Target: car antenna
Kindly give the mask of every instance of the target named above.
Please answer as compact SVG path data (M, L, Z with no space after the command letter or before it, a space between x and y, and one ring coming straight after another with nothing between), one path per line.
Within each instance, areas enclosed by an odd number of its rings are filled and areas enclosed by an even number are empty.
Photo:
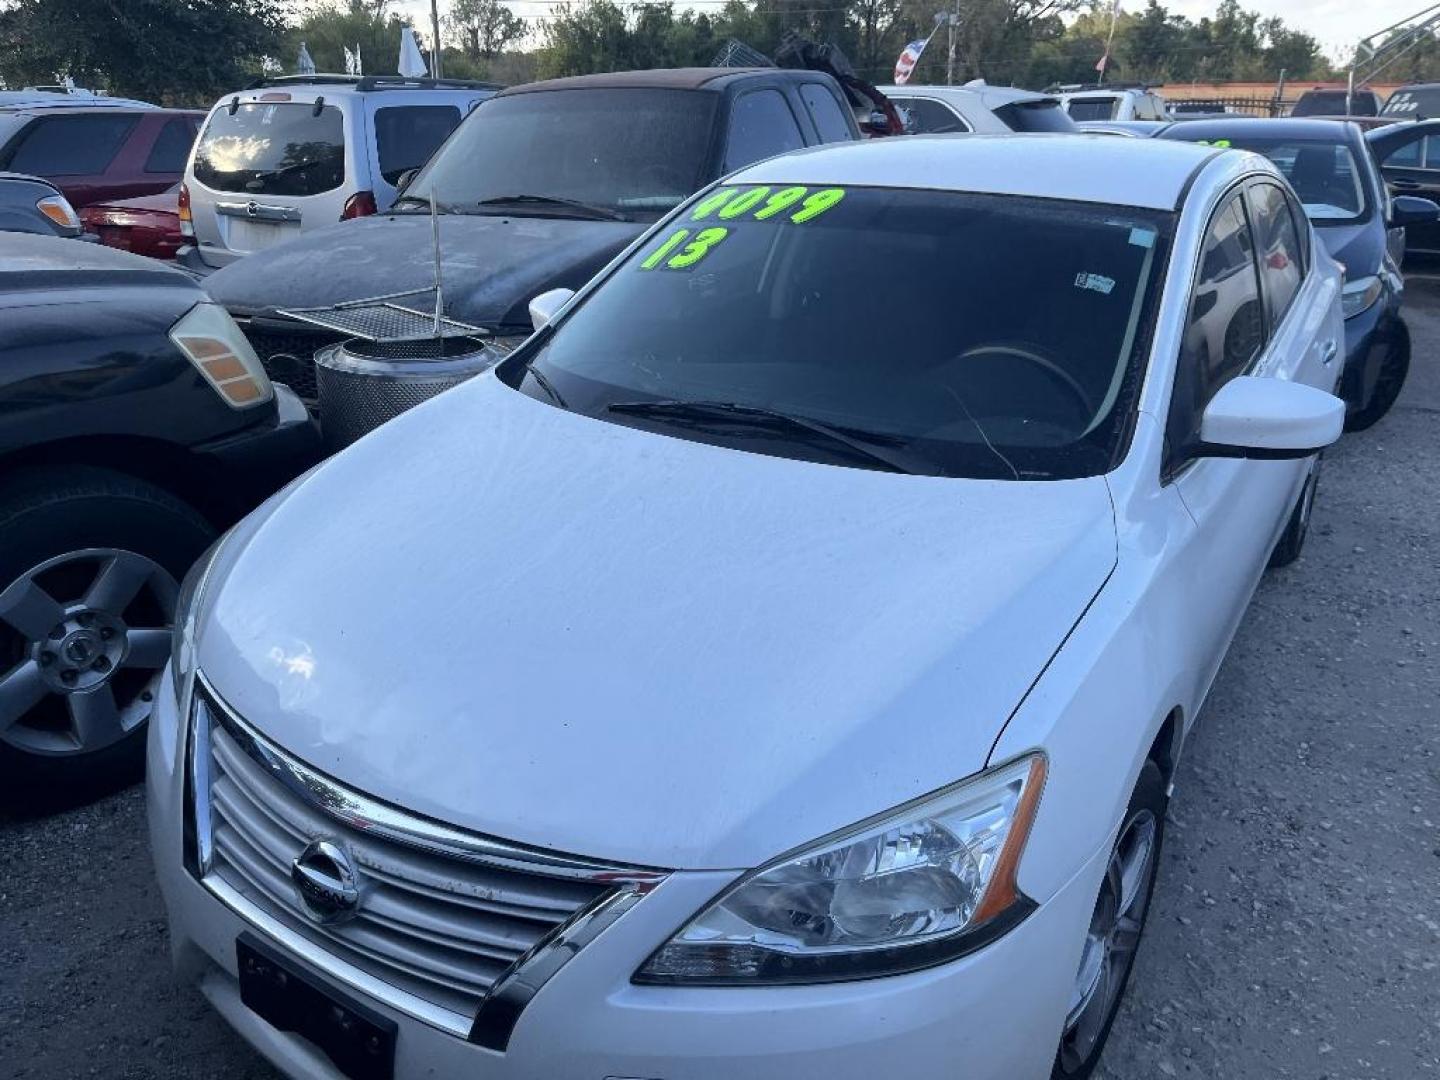
M436 340L443 339L443 305L441 255L438 209L436 199L435 186L431 185L429 193L429 201L432 230L432 238L434 258L434 281L435 295L433 329L433 334Z

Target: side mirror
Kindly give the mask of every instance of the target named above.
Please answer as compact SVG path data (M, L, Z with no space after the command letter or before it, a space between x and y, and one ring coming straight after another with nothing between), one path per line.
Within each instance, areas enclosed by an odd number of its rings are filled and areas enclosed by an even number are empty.
M538 295L530 300L528 308L533 328L538 331L548 324L570 300L575 295L575 291L567 288L556 288Z
M420 170L418 166L405 171L399 177L396 182L395 186L397 193L402 193L405 189L413 180Z
M1389 226L1396 227L1428 223L1440 219L1440 206L1428 199L1414 196L1400 195L1392 199Z
M1338 397L1310 386L1282 379L1242 376L1232 379L1215 394L1203 413L1200 430L1201 446L1197 447L1194 456L1263 459L1294 459L1308 457L1339 439L1343 429L1345 405Z

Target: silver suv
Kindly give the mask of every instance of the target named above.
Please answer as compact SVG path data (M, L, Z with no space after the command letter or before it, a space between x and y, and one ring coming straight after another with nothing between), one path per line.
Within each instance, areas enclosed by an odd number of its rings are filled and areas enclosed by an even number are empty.
M1074 121L1163 121L1171 119L1165 99L1144 85L1091 84L1074 84L1052 87L1047 91L1057 95L1066 111Z
M192 241L176 258L201 274L292 238L305 230L388 209L405 174L423 165L473 107L499 89L491 83L392 76L314 75L267 78L220 100L211 110L190 159L180 193L181 228Z

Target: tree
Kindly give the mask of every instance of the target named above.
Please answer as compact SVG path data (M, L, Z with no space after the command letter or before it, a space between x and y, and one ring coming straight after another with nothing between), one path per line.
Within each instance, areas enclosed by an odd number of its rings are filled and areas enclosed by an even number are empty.
M283 33L283 0L19 0L4 12L0 29L0 74L8 83L51 82L61 76L117 94L173 104L208 104L219 94L244 84L259 71L262 57L276 53Z
M463 40L466 53L473 58L492 59L512 43L524 38L528 25L499 0L454 0L446 20L448 28Z
M393 74L397 72L401 34L407 23L398 15L387 11L387 4L378 0L349 0L345 3L332 1L308 10L302 20L288 30L280 58L287 69L292 68L301 42L305 44L319 72L345 72L344 50L359 48L364 74Z

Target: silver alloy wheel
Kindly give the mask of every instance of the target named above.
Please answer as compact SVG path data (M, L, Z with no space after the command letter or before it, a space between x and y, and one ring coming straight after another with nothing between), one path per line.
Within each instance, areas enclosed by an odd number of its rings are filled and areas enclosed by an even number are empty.
M179 589L174 577L150 558L120 549L87 549L52 558L26 572L0 592L0 629L19 639L18 658L0 673L0 740L28 753L54 756L90 753L112 744L145 722L152 710L156 683L170 653L171 630ZM0 652L0 665L7 663L7 654ZM126 621L129 612L139 625Z
M1093 1054L1116 1004L1135 954L1156 868L1157 824L1153 811L1142 808L1127 820L1114 847L1088 931L1060 1045L1060 1065L1066 1073L1078 1071Z

